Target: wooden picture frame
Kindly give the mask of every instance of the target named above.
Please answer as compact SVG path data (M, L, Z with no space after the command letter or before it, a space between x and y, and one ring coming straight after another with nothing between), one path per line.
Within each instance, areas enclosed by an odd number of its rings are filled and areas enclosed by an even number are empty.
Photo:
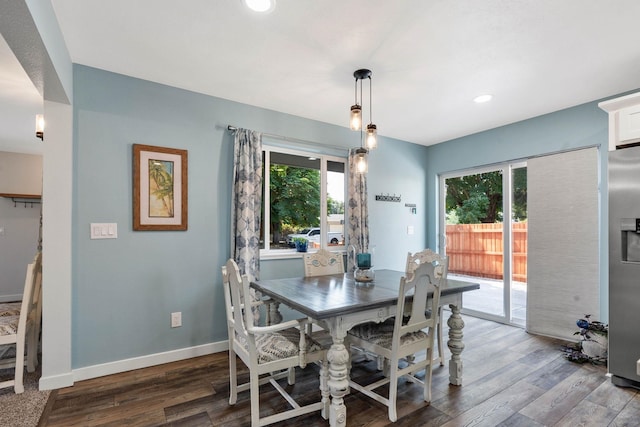
M188 220L188 162L187 150L137 144L133 144L133 230L140 231L160 231L187 230Z

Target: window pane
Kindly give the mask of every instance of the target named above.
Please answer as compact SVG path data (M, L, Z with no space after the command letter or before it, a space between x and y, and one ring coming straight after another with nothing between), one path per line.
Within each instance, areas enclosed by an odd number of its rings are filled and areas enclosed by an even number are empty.
M452 279L455 275L472 276L474 281L480 283L480 289L469 296L463 296L463 308L498 316L504 316L503 280L503 214L502 209L503 189L502 170L487 172L446 179L446 210L447 214L446 231L446 252L449 257L449 275Z
M308 229L320 226L320 159L316 158L275 152L271 152L269 168L270 176L270 204L269 237L270 249L289 249L294 242L286 237L295 234L307 234L313 231Z
M512 168L512 272L511 297L511 322L525 327L526 317L527 268L527 171L526 167Z
M345 211L344 201L345 191L345 162L327 161L327 231L328 229L326 245L330 250L337 246L344 247L345 238L344 233Z
M296 151L273 147L264 146L264 185L262 213L263 217L260 233L260 247L267 255L271 252L293 252L297 238L305 238L308 249L313 250L323 247L333 250L344 248L344 212L346 159Z

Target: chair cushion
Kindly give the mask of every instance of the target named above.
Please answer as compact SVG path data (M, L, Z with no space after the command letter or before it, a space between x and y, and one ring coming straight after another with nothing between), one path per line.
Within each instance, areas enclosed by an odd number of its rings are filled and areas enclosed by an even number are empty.
M12 335L17 333L18 326L19 320L19 316L4 316L0 318L0 336L7 335Z
M20 313L22 303L20 302L11 302L7 303L0 303L0 317L9 316L18 316Z
M391 350L392 344L393 333L395 318L391 318L381 323L370 322L355 326L348 333L348 334L368 341L381 347ZM400 343L401 346L413 343L414 342L427 339L427 334L422 331L416 331L418 332L409 333L402 336Z
M280 331L271 333L257 334L255 336L256 347L258 355L258 363L260 364L296 356L299 354L300 329L291 328ZM321 345L306 334L306 351L309 353L321 350ZM246 340L242 337L236 334L236 336L243 346L248 352L248 346Z
M363 339L368 340L383 334L392 334L394 328L395 318L390 318L380 323L373 322L369 322L361 324L355 326L347 332L350 334Z

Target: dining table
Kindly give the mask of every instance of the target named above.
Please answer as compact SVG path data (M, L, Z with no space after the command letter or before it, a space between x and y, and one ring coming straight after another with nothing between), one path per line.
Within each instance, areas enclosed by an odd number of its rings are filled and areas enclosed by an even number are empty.
M262 280L257 280L251 283L252 287L275 302L275 312L269 313L270 319L279 318L278 305L283 304L305 315L325 328L331 335L332 343L327 355L329 366L329 377L328 384L331 396L329 422L331 427L342 427L346 425L347 413L343 398L349 391L349 382L348 373L350 354L344 340L352 326L373 321L381 322L394 316L399 292L400 279L406 273L399 271L382 269L375 271L375 279L370 282L357 282L352 272L310 277L298 277ZM463 367L461 354L464 348L463 335L464 322L460 315L463 293L480 288L479 284L474 282L448 278L441 288L440 307L448 305L451 313L447 321L449 332L447 345L451 353L449 363L449 382L454 385L462 385L462 377Z

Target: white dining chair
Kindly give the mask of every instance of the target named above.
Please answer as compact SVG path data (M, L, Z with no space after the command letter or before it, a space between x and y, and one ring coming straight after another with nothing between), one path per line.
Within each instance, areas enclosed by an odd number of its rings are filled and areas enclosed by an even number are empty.
M329 414L329 406L328 369L325 350L310 337L305 334L305 329L308 319L292 320L268 326L256 326L250 308L252 304L245 304L250 298L250 284L246 275L241 276L237 265L231 258L222 268L222 272L228 328L229 346L230 406L236 403L238 393L250 389L251 411L251 427L267 425L316 411L320 411L325 420ZM289 377L289 385L293 384L290 372L291 368L299 367L304 368L309 362L321 361L320 378L320 401L300 406L277 380ZM291 409L260 418L260 386L269 382L290 405ZM237 384L236 355L249 369L249 383Z
M24 376L25 354L27 354L26 361L28 373L35 371L37 364L38 342L36 334L40 331L36 324L39 318L37 314L37 303L33 304L39 297L34 298L34 294L39 294L41 279L41 258L37 255L35 261L27 265L23 295L19 315L12 315L0 316L0 345L16 345L16 351L15 360L3 361L0 367L5 368L13 366L15 371L13 379L0 382L0 388L13 386L16 394L24 392L23 376Z
M410 377L412 381L423 384L423 400L430 403L434 342L438 320L438 310L441 288L446 278L447 271L445 258L434 253L430 262L425 257L419 261L401 278L396 313L405 315L396 315L390 328L390 321L377 324L371 322L353 327L348 334L349 343L385 358L385 376L380 380L367 385L351 380L349 382L350 387L387 406L389 419L394 423L397 419L396 403L398 388L398 381L402 376ZM387 396L375 390L386 384L389 384ZM424 379L417 378L416 374L424 369ZM432 298L427 297L429 292L432 292ZM431 316L426 316L427 311L431 311ZM403 361L402 368L399 361ZM424 351L424 360L421 356Z

